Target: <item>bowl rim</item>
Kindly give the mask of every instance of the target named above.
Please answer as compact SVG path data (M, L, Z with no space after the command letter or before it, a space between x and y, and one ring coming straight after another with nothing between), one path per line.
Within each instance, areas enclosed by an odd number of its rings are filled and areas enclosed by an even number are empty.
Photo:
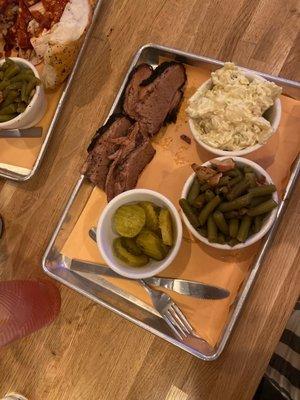
M275 221L278 210L278 207L272 210L265 224L259 232L255 234L251 235L251 237L244 242L232 247L226 244L212 243L207 240L204 236L200 235L194 227L190 223L182 210L181 211L181 215L184 222L189 231L199 240L208 246L219 249L229 251L233 251L245 248L255 243L261 239L270 229ZM265 176L268 183L274 183L270 175L258 164L248 159L234 156L234 157L223 156L214 158L221 161L228 158L232 158L235 162L248 165L252 167L260 174ZM181 197L186 199L189 190L193 180L196 174L192 173L186 180L182 190ZM277 191L272 194L273 199L278 203L279 199ZM200 165L204 166L209 166L213 159L212 159Z
M266 144L257 144L248 147L244 149L233 151L229 151L215 148L207 144L196 135L197 131L194 125L194 119L188 116L188 121L190 129L194 138L196 142L206 150L210 152L219 156L226 156L230 157L235 156L241 156L249 154L257 150ZM275 113L274 120L271 124L272 129L272 133L269 139L275 134L278 129L281 119L281 115L282 111L281 102L280 98L276 98L274 103L269 109L275 108ZM268 80L262 76L251 71L246 68L237 66L238 68L244 72L246 77L254 79L255 78L264 81ZM212 83L212 79L210 78L203 83L196 89L198 90L207 86Z
M181 245L182 239L182 222L178 211L172 202L165 196L158 192L148 189L133 189L124 192L118 195L107 204L100 215L97 225L97 234L96 232L98 250L99 250L107 266L118 274L131 279L142 279L151 277L161 272L171 264L177 255ZM119 203L119 206L137 201L133 198L138 194L146 194L158 199L170 210L176 227L176 239L166 258L161 261L157 261L157 263L149 272L144 272L137 268L128 266L125 270L122 266L112 262L111 258L106 253L103 243L103 238L106 235L101 235L103 228L105 218L112 207Z
M28 115L29 111L30 112L33 105L37 100L42 90L42 85L38 85L36 88L35 92L30 102L27 106L24 112L18 115L12 119L8 121L0 123L0 129L10 127L11 123L18 122ZM36 77L40 80L40 76L39 73L36 68L32 63L27 60L20 57L6 57L16 62L17 63L25 65L31 69ZM4 58L0 60L0 66L5 62L5 58Z

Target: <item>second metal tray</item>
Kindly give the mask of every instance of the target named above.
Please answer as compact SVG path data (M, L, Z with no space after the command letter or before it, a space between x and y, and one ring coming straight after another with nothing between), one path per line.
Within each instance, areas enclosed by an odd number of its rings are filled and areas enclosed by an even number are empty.
M261 249L249 271L248 275L239 291L237 298L231 308L227 323L216 346L211 349L202 339L187 343L182 342L173 337L166 324L154 309L110 283L103 278L89 274L79 273L69 270L71 260L61 254L61 250L83 209L93 189L90 183L82 176L77 183L44 255L43 262L43 269L48 275L132 322L164 339L203 360L213 360L219 357L229 338L239 316L267 252L270 247L287 204L299 174L300 166L300 159L298 159L294 166L282 201L279 208L276 221L261 247ZM156 45L150 44L142 47L135 56L110 111L110 114L120 111L120 100L128 77L133 68L140 63L147 62L156 67L161 57L182 62L200 67L205 65L214 70L222 66L223 62ZM264 74L260 74L283 87L283 92L294 97L299 93L300 87L299 83Z
M69 91L72 84L73 78L76 72L83 55L93 28L101 7L102 0L97 0L97 2L93 12L93 16L92 21L85 36L84 40L71 73L68 79L65 87L61 95L59 100L53 117L45 137L38 155L32 168L33 169L29 169L20 167L12 165L7 165L7 168L0 168L0 177L11 180L18 181L26 181L33 177L37 171L40 166L46 151L48 145L64 106Z

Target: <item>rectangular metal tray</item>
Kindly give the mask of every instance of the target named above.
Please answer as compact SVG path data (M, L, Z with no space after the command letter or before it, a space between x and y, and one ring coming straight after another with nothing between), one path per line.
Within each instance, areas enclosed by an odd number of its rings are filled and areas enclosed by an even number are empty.
M219 357L229 338L256 277L266 254L271 245L279 224L299 175L300 165L300 158L298 158L293 167L283 200L279 207L276 221L273 227L265 239L248 275L239 291L237 298L232 306L227 323L215 348L211 349L201 341L188 345L179 341L172 335L164 321L151 307L120 289L99 276L71 271L69 268L71 260L59 253L73 228L85 205L93 189L92 185L82 176L77 183L44 255L42 264L45 272L51 277L70 287L130 321L164 339L203 360L213 360ZM153 44L149 44L142 47L135 56L110 111L110 114L120 111L120 100L129 74L136 65L146 61L156 67L161 56L168 59L181 61L185 63L201 67L205 64L215 70L224 64L222 62L208 58ZM265 74L259 74L283 87L283 93L295 97L300 95L300 84L295 82Z
M44 156L51 137L56 127L59 118L64 108L65 102L73 81L74 76L82 58L90 36L94 26L101 7L102 0L97 0L97 2L93 12L93 17L90 25L87 31L82 45L71 73L68 79L65 87L62 93L58 102L57 107L47 132L39 153L37 158L31 170L11 165L10 168L4 169L0 167L0 177L11 180L16 181L26 181L33 177L37 171L40 166Z

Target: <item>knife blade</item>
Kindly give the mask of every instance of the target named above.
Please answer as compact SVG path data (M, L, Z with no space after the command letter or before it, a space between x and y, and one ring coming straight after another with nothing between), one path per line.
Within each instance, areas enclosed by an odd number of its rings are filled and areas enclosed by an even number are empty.
M150 285L151 285L168 289L183 295L189 296L200 299L220 300L226 298L230 295L230 292L226 289L198 282L174 278L153 277L144 279L144 281ZM119 275L109 268L103 265L90 263L79 260L73 259L70 266L70 270L80 272L89 273L123 279L129 279L120 275Z
M21 129L12 129L0 130L0 138L37 138L42 136L43 128L41 127L31 127L33 128Z

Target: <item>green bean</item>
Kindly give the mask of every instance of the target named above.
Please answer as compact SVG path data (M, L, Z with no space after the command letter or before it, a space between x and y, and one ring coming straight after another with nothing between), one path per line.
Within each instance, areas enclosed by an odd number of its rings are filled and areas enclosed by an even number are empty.
M218 228L223 234L227 235L229 234L229 230L228 225L223 215L220 211L215 211L213 214L213 218Z
M12 103L11 104L0 109L0 115L3 115L12 114L16 113L17 109L17 105Z
M235 199L235 200L228 202L224 202L219 205L218 210L222 212L226 212L234 210L237 210L241 208L249 205L251 200L251 194L248 193L248 194L242 196Z
M187 198L188 202L192 205L193 201L196 199L200 192L200 185L199 180L195 177L190 188Z
M221 194L219 193L223 194L227 194L229 191L229 190L227 186L223 186L221 187L216 189L216 194Z
M5 72L9 67L14 65L14 63L11 59L7 58L6 58L4 63L2 65L2 70Z
M16 91L9 91L5 99L1 104L1 106L0 110L1 110L5 107L11 104L18 96L18 92Z
M242 179L242 180L232 187L228 194L227 195L227 199L231 201L238 197L246 191L250 185L250 182L246 179Z
M256 197L269 195L276 191L276 186L272 184L268 184L270 185L266 185L253 188L251 188L247 191L252 195L253 198Z
M238 168L237 167L233 169L225 172L224 171L223 176L228 176L233 178L239 176L240 176L240 172Z
M242 218L241 223L238 232L237 237L238 241L244 243L247 239L249 235L249 232L252 221L252 218L248 215L246 215Z
M249 209L247 214L252 217L264 214L269 212L276 208L278 204L272 199L271 199L267 201L258 205L258 206Z
M243 175L239 170L239 175L236 176L229 181L227 186L230 187L232 187L238 183L243 179Z
M215 223L212 215L209 215L207 223L208 241L211 242L216 242L218 237L218 232L217 227Z
M20 82L22 83L21 92L21 100L24 102L26 102L27 97L26 94L27 83L26 81L24 82Z
M40 83L40 80L34 76L28 83L26 89L26 95L28 101L30 98L31 93L34 88Z
M217 241L216 242L220 244L226 244L226 239L224 235L225 234L219 233L217 237Z
M234 239L231 239L228 241L228 245L231 247L233 247L238 244L239 244L239 241L237 239L233 238Z
M206 191L206 190L210 188L210 185L207 183L203 184L200 186L200 192L202 193Z
M10 81L4 80L1 82L0 83L0 90L2 90L6 88L10 85Z
M223 214L225 218L225 219L229 219L236 218L240 217L240 215L238 211L236 210L232 210L234 211L230 211Z
M242 207L242 208L238 210L239 215L242 216L247 214L248 210L248 208L244 207Z
M193 210L191 206L186 199L180 199L179 202L180 206L182 209L187 218L193 227L196 228L199 226L199 222L197 216L195 215Z
M203 207L206 202L205 195L203 193L198 196L197 197L193 202L192 205L197 208L200 209Z
M204 206L201 211L198 218L201 226L203 226L206 222L209 216L220 203L221 201L220 197L217 195Z
M220 187L226 185L230 182L231 178L230 176L222 176L219 181L217 185L217 187Z
M256 206L272 198L272 197L273 196L270 195L266 196L256 197L251 200L250 205L251 208Z
M14 76L18 74L21 70L19 66L15 62L14 64L7 68L4 73L4 78L8 80L12 78Z
M246 180L249 182L249 187L252 188L253 188L257 186L256 181L256 176L254 172L246 172L245 175Z
M22 82L13 82L15 83L10 83L8 87L7 85L7 90L17 90L22 88Z
M202 228L198 228L197 230L202 236L207 237L207 229L204 227L200 227Z
M16 114L10 114L8 115L0 115L0 120L1 124L2 122L6 122L16 117L18 115Z
M18 74L10 79L10 82L15 82L24 81L29 82L34 76L33 72L29 69L25 70L23 70Z
M254 233L258 233L261 229L263 224L264 217L263 215L259 215L254 218Z
M237 218L233 218L229 220L229 234L231 238L236 238L238 233L239 227L239 220Z
M209 189L205 191L205 198L207 202L208 202L214 198L215 196L215 195L212 190Z

